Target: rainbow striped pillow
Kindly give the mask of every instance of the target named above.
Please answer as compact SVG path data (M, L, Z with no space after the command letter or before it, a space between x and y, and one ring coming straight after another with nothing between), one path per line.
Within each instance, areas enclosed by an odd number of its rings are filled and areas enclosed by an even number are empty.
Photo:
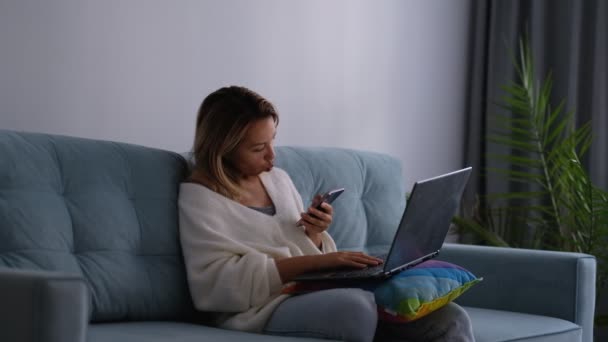
M378 311L381 319L396 322L409 322L425 316L447 304L458 297L475 284L482 280L464 268L447 262L436 260L429 260L396 275L378 285L374 290Z
M291 283L282 289L282 293L289 294L297 294L333 288L348 287L355 287L374 292L376 302L380 319L395 322L409 322L425 316L447 304L458 297L472 286L482 280L464 268L447 262L436 260L429 260L385 280L360 282L354 281L327 281Z

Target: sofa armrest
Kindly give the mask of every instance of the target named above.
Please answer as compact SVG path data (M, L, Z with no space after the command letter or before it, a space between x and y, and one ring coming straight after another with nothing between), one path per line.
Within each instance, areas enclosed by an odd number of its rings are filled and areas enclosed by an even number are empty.
M592 255L576 253L454 244L446 243L442 249L439 258L466 268L484 280L460 297L458 301L461 305L542 315L565 319L583 327L585 341L592 339L595 304L596 278L596 259Z
M55 272L31 270L23 270L7 268L0 268L0 341L14 341L81 342L86 341L86 333L89 317L90 301L88 287L84 280L78 276Z

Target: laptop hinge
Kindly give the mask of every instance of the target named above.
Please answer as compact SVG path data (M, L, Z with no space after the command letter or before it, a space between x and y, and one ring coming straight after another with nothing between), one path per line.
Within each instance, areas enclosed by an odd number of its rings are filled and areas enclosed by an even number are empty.
M396 268L392 270L388 271L387 275L392 275L398 272L400 272L406 269L411 268L427 260L434 258L439 254L439 250L437 250L437 251L415 260L405 265Z

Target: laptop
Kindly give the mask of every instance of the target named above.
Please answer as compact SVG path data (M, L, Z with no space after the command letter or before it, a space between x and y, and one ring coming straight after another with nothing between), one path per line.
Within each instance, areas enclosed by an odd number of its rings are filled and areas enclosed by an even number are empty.
M388 254L380 256L384 261L382 264L361 269L354 269L346 268L303 274L295 278L296 281L324 280L352 280L386 278L437 256L448 233L452 217L455 215L472 169L471 167L462 169L432 178L416 182L412 190L398 228L395 234Z

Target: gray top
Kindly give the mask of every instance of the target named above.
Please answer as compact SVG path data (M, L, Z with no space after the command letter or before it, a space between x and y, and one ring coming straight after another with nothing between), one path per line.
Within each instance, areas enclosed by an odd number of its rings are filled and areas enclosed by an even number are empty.
M254 207L250 206L249 208L253 209L262 213L266 214L270 216L274 216L276 213L276 209L274 205L266 207Z

